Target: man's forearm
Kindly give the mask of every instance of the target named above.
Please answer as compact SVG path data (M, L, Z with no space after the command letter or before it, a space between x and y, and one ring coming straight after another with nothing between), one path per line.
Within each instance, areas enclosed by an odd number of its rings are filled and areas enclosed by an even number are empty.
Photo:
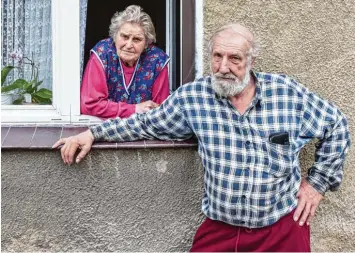
M97 125L91 126L89 128L93 136L95 141L106 141L113 142L132 141L144 138L139 136L139 132L143 131L144 130L136 125L140 123L136 120L131 120L131 124L133 121L133 125L128 123L126 119L115 118L117 119L111 119L107 120L102 123ZM137 133L136 129L140 129L138 133Z

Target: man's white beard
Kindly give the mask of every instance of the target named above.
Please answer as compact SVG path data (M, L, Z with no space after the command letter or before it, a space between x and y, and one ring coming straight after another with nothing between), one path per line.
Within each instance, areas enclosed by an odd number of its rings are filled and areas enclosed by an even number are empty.
M250 68L248 67L244 77L242 81L239 78L232 74L227 74L223 75L218 72L214 74L212 74L212 86L216 93L222 97L228 98L239 94L244 90L249 83L250 79ZM228 79L230 80L225 80Z

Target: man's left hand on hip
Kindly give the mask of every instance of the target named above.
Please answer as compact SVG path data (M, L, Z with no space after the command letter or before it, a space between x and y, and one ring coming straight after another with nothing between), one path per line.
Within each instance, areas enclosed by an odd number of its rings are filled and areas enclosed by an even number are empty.
M299 219L299 225L302 226L306 223L305 222L309 225L311 221L315 214L317 208L320 202L323 198L323 195L313 188L311 184L308 183L306 179L302 179L301 185L299 190L297 194L298 200L298 204L296 210L294 214L294 220L297 222Z

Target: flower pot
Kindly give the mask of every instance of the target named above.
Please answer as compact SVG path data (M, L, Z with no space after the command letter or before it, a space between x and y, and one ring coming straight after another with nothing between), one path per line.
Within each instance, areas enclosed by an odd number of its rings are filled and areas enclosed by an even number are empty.
M13 102L13 94L2 93L1 96L1 104L4 105L11 105Z
M26 93L25 95L24 93L25 102L27 103L31 103L32 102L32 98L31 94Z

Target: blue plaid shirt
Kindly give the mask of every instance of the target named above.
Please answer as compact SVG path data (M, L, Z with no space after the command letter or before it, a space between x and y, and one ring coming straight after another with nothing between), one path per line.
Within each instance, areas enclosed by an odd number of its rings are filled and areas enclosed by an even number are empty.
M126 119L119 118L108 120L99 125L90 127L96 140L117 141L132 141L142 139L181 140L196 136L198 140L198 151L204 167L204 195L202 201L202 212L211 219L223 221L230 224L252 228L263 227L273 224L296 207L297 203L296 193L298 192L301 180L301 171L298 157L301 149L314 138L319 139L313 166L309 169L307 180L316 189L323 194L329 189L334 191L340 185L343 175L343 163L350 144L347 120L337 107L313 93L286 75L253 72L256 83L256 96L243 116L233 107L229 100L218 96L211 87L211 77L206 77L184 85L175 92L158 108L143 114L136 114ZM270 143L268 136L280 132L287 132L289 136L289 145Z

